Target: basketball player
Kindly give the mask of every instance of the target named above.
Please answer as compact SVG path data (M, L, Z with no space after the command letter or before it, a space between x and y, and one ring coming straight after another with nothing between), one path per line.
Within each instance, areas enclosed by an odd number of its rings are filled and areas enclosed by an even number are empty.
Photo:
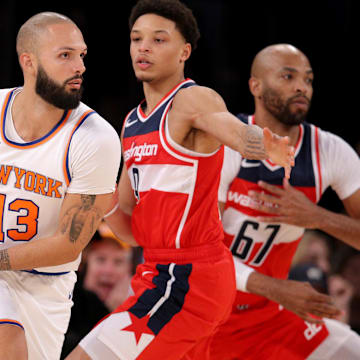
M258 53L252 64L249 86L255 101L255 114L250 116L240 114L239 119L244 123L266 127L283 136L289 136L290 142L295 148L295 162L290 181L284 179L281 168L268 160L258 161L247 160L227 147L225 156L219 195L224 210L222 218L226 243L230 248L237 266L237 285L238 291L229 320L221 326L211 345L211 354L213 360L244 359L359 359L360 338L357 334L338 321L326 319L314 321L306 311L322 317L326 311L327 303L321 304L321 308L308 309L306 301L315 301L311 296L305 301L301 288L283 288L296 283L278 279L286 279L292 259L305 228L320 229L354 247L360 249L360 160L354 150L341 138L304 121L309 108L313 92L313 71L307 57L295 47L287 44L279 44L267 47ZM315 204L330 185L342 201L349 216L329 211ZM296 314L278 306L285 301ZM244 271L244 264L250 266Z
M69 322L72 291L76 277L74 271L78 266L81 252L91 238L109 205L119 169L121 147L117 133L108 123L89 107L80 102L82 90L82 76L85 70L84 61L87 48L80 30L70 19L60 14L47 12L35 15L24 23L18 33L16 46L20 64L24 77L24 87L0 90L1 121L0 158L0 269L0 306L0 359L23 359L59 359L65 333Z
M134 7L130 16L130 52L136 77L143 83L145 100L126 117L122 134L125 165L118 186L118 204L105 217L119 238L132 240L130 225L123 228L131 215L134 238L143 248L145 262L139 266L131 284L135 294L90 332L68 358L73 359L205 359L208 355L208 341L220 322L228 316L235 293L234 267L231 255L222 243L223 233L218 210L217 195L223 156L223 142L253 160L271 158L285 168L288 177L292 159L292 148L287 145L287 138L280 138L267 131L257 132L258 128L245 125L228 112L222 98L212 90L195 84L193 80L184 78L184 64L195 47L199 35L196 21L190 9L178 0L140 0Z

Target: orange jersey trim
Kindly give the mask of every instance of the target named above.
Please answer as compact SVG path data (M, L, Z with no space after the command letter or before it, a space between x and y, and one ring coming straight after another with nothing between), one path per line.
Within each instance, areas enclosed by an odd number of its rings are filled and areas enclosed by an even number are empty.
M23 325L19 322L15 320L11 319L0 319L0 325L2 324L6 324L15 325L21 327L23 329L24 329Z

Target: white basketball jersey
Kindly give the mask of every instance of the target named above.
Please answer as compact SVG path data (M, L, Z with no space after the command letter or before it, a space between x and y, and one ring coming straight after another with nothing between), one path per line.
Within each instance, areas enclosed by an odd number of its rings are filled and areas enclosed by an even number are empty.
M0 152L0 249L4 249L26 242L53 235L57 229L61 206L66 192L85 194L103 194L113 192L115 185L120 163L120 141L118 135L112 126L91 109L82 103L74 110L65 111L62 117L49 133L37 140L30 142L24 142L17 133L12 120L11 108L14 97L20 92L22 88L0 90L1 125ZM80 261L80 256L76 261L59 266L36 269L43 272L60 272L72 270L76 270Z
M226 243L231 249L234 255L238 257L247 264L268 275L283 278L287 277L293 255L305 229L297 226L281 223L275 223L271 224L257 221L257 216L268 215L250 207L251 199L248 195L248 190L263 191L257 181L262 180L272 185L281 187L284 175L284 171L280 166L273 164L268 160L259 161L243 159L239 153L226 147L219 191L219 200L226 203L223 215L223 223ZM295 164L291 172L290 183L293 187L302 192L313 202L317 203L326 189L330 187L335 191L340 199L345 199L360 188L360 159L353 149L342 139L311 124L305 122L299 126L299 138L295 148ZM238 119L249 124L254 124L254 117L240 114Z

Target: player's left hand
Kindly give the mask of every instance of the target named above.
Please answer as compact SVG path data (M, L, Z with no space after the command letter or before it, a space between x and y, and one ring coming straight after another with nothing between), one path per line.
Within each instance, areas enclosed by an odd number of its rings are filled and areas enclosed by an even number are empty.
M329 318L336 319L341 315L341 311L334 303L332 298L325 294L319 292L312 287L309 283L292 280L288 280L276 279L277 285L273 285L272 300L280 304L290 311L292 311L304 320L312 323L319 324L323 323L323 318Z
M283 184L283 188L260 181L258 185L267 192L258 192L253 190L249 191L249 197L253 200L250 205L252 208L268 214L270 216L261 216L256 218L260 221L265 222L285 223L311 229L312 228L316 228L316 220L319 215L319 207L314 203L302 192L291 186L288 180L284 177Z
M269 156L271 161L278 165L284 167L285 173L285 178L290 179L291 168L295 163L294 157L295 155L295 151L294 147L289 145L289 136L282 137L278 136L269 129L264 127L263 132L263 139L264 145L266 152Z

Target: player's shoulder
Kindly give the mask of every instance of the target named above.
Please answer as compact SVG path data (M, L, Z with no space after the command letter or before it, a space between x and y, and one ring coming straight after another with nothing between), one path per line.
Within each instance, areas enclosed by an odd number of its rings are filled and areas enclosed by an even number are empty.
M172 105L172 109L179 110L182 114L197 113L209 113L216 112L227 111L226 105L222 97L214 90L208 87L199 85L197 86L192 86L181 90L175 95L174 100Z
M73 110L72 120L74 130L72 142L74 146L77 144L81 147L87 144L95 148L101 148L114 149L120 147L120 140L119 135L113 126L105 119L95 111L85 104L81 102L78 107Z
M6 94L5 95L9 93L9 92L14 90L17 88L1 88L0 90L0 94L2 95Z
M183 98L196 101L199 97L220 97L220 95L213 89L212 88L196 84L196 85L180 89L176 95L177 98ZM196 96L195 100L194 96Z
M16 89L17 88L2 88L4 89L0 89L0 100L2 103L10 92Z
M114 127L104 118L98 113L94 110L85 104L81 102L77 108L73 110L72 118L72 122L74 122L78 127L84 131L90 132L97 136L113 134L117 136L117 133Z
M343 144L346 143L347 145L347 141L340 136L328 130L323 129L319 127L313 125L317 130L320 142L331 143L339 143Z
M312 124L309 125L317 130L319 146L320 146L320 151L324 154L331 155L330 158L334 155L344 157L351 156L355 151L351 144L340 136L330 131L323 129Z
M182 89L178 91L174 98L174 105L180 104L182 106L190 106L197 107L204 104L211 102L223 102L222 97L215 90L211 88L206 86L197 85L195 86L190 86Z

